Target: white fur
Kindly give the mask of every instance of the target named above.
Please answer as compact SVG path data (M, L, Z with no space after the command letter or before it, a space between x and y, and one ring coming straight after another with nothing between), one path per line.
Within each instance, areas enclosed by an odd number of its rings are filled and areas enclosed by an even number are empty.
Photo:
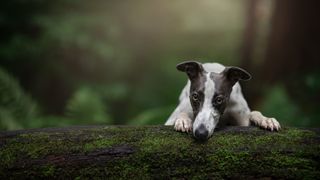
M195 130L202 124L207 128L205 129L209 130L209 134L210 136L213 132L213 131L219 120L219 117L217 112L212 105L212 98L215 92L215 84L211 78L210 79L210 74L212 73L208 73L207 76L205 84L204 99L204 101L203 106L201 110L198 114L193 124L193 133L195 133Z
M188 116L186 113L180 113L177 119L176 120L175 124L174 126L175 130L184 132L188 132L192 130L192 121Z
M265 129L268 129L272 131L274 130L278 131L281 127L278 121L274 118L268 118L262 115L260 112L256 111L252 111L250 114L250 118L251 122L252 122L256 125L261 127Z

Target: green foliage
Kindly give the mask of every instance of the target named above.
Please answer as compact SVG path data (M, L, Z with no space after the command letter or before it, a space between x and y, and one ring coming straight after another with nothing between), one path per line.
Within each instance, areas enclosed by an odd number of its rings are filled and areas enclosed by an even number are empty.
M0 111L0 129L10 130L21 129L23 127L14 116L12 112L6 108L1 108Z
M66 108L66 114L71 118L77 120L77 124L88 124L86 123L95 124L109 124L112 122L111 118L107 113L107 108L101 96L90 88L82 87L84 88L79 88L74 94L68 102Z
M239 49L243 39L243 31L245 27L246 5L247 1L221 1L215 0L198 2L194 1L177 1L173 3L169 0L158 1L141 0L123 3L122 1L98 1L92 2L80 0L33 1L10 0L1 3L0 12L1 33L0 52L1 66L20 79L35 99L44 114L35 118L36 110L33 100L26 95L20 86L6 88L1 84L0 98L10 98L14 100L0 100L0 129L13 129L33 127L64 126L82 124L132 124L136 125L151 124L163 124L177 104L178 96L187 79L186 75L177 71L175 65L184 60L199 60L203 62L215 61L228 65L238 65L241 55ZM296 81L299 88L295 89L296 95L287 94L287 90L281 87L273 89L265 93L266 97L262 108L267 115L277 117L282 124L300 126L318 125L320 116L317 109L318 95L320 84L319 73L310 71L303 76L297 72L302 81ZM263 32L268 30L268 22L261 18ZM259 53L264 52L264 43L257 43ZM291 96L302 97L300 102L290 100ZM0 83L8 76L0 74ZM263 59L256 59L256 54L253 61L258 63ZM264 34L256 38L264 39ZM15 80L8 78L7 83Z
M45 114L33 121L32 127L57 126L72 124L97 123L112 122L108 120L102 120L105 115L107 119L113 118L115 124L162 124L170 113L176 103L181 89L187 78L176 71L175 64L187 58L195 58L205 60L222 59L226 62L231 63L237 60L239 37L239 32L243 29L242 3L227 2L223 3L216 1L199 3L191 2L177 2L169 6L172 2L154 4L154 1L143 0L133 3L127 3L107 1L99 1L92 3L85 1L72 1L60 0L49 2L40 1L24 2L13 0L2 5L4 17L2 22L12 32L2 35L8 38L0 44L0 57L4 66L20 78L27 72L32 93L45 112L59 112L60 114ZM47 95L52 93L52 86L60 102L53 106L52 98ZM230 23L226 24L220 20L220 14L229 11L229 16L224 16ZM83 100L82 94L92 94L94 100ZM91 90L85 90L71 94L79 87L84 87ZM201 11L209 7L219 7L212 11ZM15 16L11 16L17 6L20 12ZM65 105L67 118L61 117ZM207 36L215 36L215 41L208 41ZM130 10L122 11L130 6ZM134 117L142 117L139 121ZM80 118L79 122L72 118ZM85 101L92 104L84 105ZM199 17L199 22L193 17ZM17 28L22 24L23 28ZM195 3L198 8L194 8Z
M293 123L298 116L297 115L299 114L299 110L297 106L291 101L286 92L284 88L284 87L278 85L272 88L267 91L267 95L263 105L262 106L262 112L267 116L273 116L279 120L281 124L284 123L283 125L293 124Z
M275 85L275 86L267 90L265 100L262 105L261 109L264 114L268 116L273 116L278 119L282 126L298 126L302 127L311 126L319 126L320 124L318 120L319 118L318 112L314 111L310 111L304 112L303 106L299 106L292 100L283 86L279 85ZM315 87L315 80L312 80L312 83ZM305 105L308 106L310 105Z
M4 70L5 69L0 68L0 129L18 129L24 127L28 127L28 125L32 119L37 116L38 112L36 103L32 100L30 96L26 94L15 79Z
M172 106L168 106L170 107L158 108L157 108L146 110L141 113L137 116L131 120L130 119L129 124L136 125L149 125L164 124L165 120L169 117L171 113L174 109L176 107Z

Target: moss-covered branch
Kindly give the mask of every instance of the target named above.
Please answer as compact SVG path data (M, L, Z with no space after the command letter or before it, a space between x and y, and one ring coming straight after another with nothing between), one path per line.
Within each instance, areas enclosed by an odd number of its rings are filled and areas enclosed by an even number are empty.
M206 143L198 143L188 134L175 132L172 127L159 126L137 127L119 126L121 127L78 127L54 129L42 129L23 131L0 132L0 179L9 178L43 178L48 177L73 179L94 177L125 178L158 178L162 179L173 178L234 178L299 178L317 179L320 175L319 167L320 157L320 132L316 129L306 129L286 128L279 132L269 132L253 127L229 127L215 132L213 137Z

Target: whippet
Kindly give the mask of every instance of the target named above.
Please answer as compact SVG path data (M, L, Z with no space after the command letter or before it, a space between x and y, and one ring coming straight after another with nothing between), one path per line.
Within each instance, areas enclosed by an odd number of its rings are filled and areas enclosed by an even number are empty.
M179 99L180 103L165 123L165 125L174 125L175 130L184 132L188 132L192 131L195 138L201 140L207 140L213 133L215 128L218 126L232 125L237 126L248 126L251 124L273 131L274 130L278 131L281 127L278 121L274 118L269 118L264 116L258 111L251 111L241 91L239 80L246 81L251 79L251 75L243 69L236 67L226 67L217 63L208 63L202 64L195 61L186 61L177 65L178 70L186 73L189 79L182 91Z

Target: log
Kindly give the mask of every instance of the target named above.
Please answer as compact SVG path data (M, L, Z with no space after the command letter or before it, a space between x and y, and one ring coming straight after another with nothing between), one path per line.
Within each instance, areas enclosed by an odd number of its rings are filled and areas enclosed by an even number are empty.
M270 179L318 179L320 175L319 167L320 157L320 129L285 128L278 132L265 131L255 127L229 127L217 130L207 142L198 142L194 140L191 134L175 132L172 127L164 126L145 126L141 127L123 126L91 126L84 127L54 128L0 132L0 179L41 179L45 178L68 179L90 179L94 178L115 179L166 179L170 178L185 179Z

